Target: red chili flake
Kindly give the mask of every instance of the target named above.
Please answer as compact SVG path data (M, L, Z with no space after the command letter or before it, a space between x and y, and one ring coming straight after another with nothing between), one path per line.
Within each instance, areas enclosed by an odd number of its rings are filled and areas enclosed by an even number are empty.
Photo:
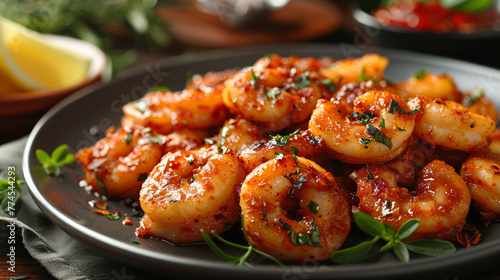
M469 248L473 246L474 245L478 244L482 237L482 235L479 230L476 229L476 226L467 224L464 228L462 232L457 232L456 236L459 243L465 247Z
M91 207L95 207L99 209L107 209L108 205L107 206L107 202L105 202L97 200L92 200L88 202Z
M122 222L123 225L132 225L132 220L130 218L126 217Z
M120 212L118 211L111 211L110 214L114 216L120 216Z
M102 215L110 215L111 213L110 211L106 210L96 209L92 209L93 211Z

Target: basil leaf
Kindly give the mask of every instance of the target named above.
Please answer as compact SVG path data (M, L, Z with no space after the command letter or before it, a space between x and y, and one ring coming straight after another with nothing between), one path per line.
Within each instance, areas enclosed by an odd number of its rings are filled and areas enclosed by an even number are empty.
M396 242L393 248L393 250L396 256L400 261L404 263L408 263L410 258L408 249L405 247L403 243L397 242Z
M408 220L400 227L395 235L395 238L399 240L400 240L404 239L408 237L418 228L420 224L420 220L418 219L411 219L409 220Z
M353 247L348 248L336 251L330 257L330 261L341 264L353 264L358 263L363 260L363 259L369 252L378 239L377 236L371 240L363 242Z
M455 246L451 242L435 239L421 239L411 242L406 242L402 243L407 249L413 252L424 255L433 256L438 256L452 253L456 251Z
M362 231L370 235L375 236L381 236L384 234L385 230L384 225L364 212L359 211L354 213L353 212L353 217L356 224Z

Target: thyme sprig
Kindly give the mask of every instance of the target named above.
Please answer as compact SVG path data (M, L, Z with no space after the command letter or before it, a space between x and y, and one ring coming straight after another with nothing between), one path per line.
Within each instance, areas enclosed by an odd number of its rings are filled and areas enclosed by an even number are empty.
M279 260L274 257L255 248L251 243L243 227L242 230L243 234L248 245L242 245L234 243L223 238L215 232L212 232L213 237L224 244L240 249L247 251L239 257L232 256L222 251L217 245L202 228L200 231L204 239L211 250L218 256L222 259L230 263L240 266L244 265L251 266L248 262L249 259L254 252L261 255L272 261L276 264L280 266L284 266ZM242 215L242 220L241 224L243 225L243 221L244 217Z

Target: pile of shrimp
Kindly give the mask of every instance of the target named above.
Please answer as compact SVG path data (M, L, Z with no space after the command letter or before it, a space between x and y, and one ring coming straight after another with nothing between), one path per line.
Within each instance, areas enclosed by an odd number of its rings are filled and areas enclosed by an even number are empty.
M183 91L177 92L162 90L149 92L141 99L125 105L121 129L110 128L106 137L91 147L80 151L76 157L83 165L87 182L95 191L112 198L138 198L145 213L135 233L141 237L156 237L178 244L202 241L201 231L220 234L241 223L253 247L284 261L321 261L342 247L351 230L353 211L362 211L397 230L406 220L418 218L421 224L410 239L431 238L455 241L464 227L470 209L477 209L486 219L500 218L500 130L496 130L497 110L481 90L459 92L452 76L421 71L401 82L391 83L384 79L384 72L389 62L387 58L374 54L340 60L280 56L273 54L258 59L254 65L243 69L195 75Z

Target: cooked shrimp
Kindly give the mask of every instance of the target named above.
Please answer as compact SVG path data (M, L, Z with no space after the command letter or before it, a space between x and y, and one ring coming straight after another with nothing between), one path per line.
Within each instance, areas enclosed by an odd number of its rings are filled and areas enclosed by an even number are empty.
M421 72L417 72L419 73L406 80L395 85L397 91L404 99L408 99L412 97L418 97L439 98L443 100L448 100L457 101L461 99L461 95L458 91L455 83L451 77L447 75L436 75L431 73Z
M221 125L228 116L228 112L222 101L221 92L210 87L201 87L198 89L186 89L179 93L175 92L150 92L141 99L130 103L124 106L123 109L125 116L122 121L122 126L127 128L131 124L140 125L150 127L162 134L167 134L178 128L207 128L213 126Z
M354 103L354 109L343 101L333 101L319 100L310 120L309 128L315 136L322 138L333 152L335 157L345 162L354 164L367 163L381 163L395 158L403 152L406 148L407 141L412 134L415 123L415 114L406 114L410 112L406 103L397 95L381 91L370 91L358 97ZM391 110L395 106L406 112L402 113L395 109Z
M242 165L232 152L224 153L218 153L213 145L198 150L188 151L180 151L166 155L153 170L143 185L140 194L140 203L145 214L141 220L140 227L135 231L138 236L143 237L147 235L165 239L175 243L189 243L203 240L200 230L213 231L219 234L229 229L232 225L240 220L240 208L238 204L238 189L246 174Z
M468 108L472 112L482 115L495 121L497 121L499 115L494 103L486 96L483 94L482 90L478 92L470 93L466 93L461 103Z
M224 85L223 85L226 80L231 78L239 71L235 69L229 69L227 70L218 72L216 71L211 71L203 75L197 74L193 75L186 86L186 89L197 89L201 87L214 87L219 91L223 89Z
M461 176L463 177L471 192L472 198L479 206L479 210L486 212L491 212L500 217L500 156L492 155L481 156L471 155L464 163L460 171Z
M223 92L224 104L230 108L231 112L242 115L245 119L258 122L268 129L275 131L282 129L294 123L299 123L307 119L310 115L322 93L315 80L320 75L312 71L317 67L309 66L310 60L300 59L296 57L285 58L275 55L270 58L266 57L261 59L252 67L243 70L233 78L227 81L226 86Z
M489 148L490 152L496 154L496 155L500 155L500 128L497 128L488 138L488 139L490 142Z
M161 135L158 135L149 128L145 129L138 127L129 130L120 128L115 133L114 129L109 129L106 137L95 144L94 146L80 150L76 155L76 159L83 164L83 168L86 175L85 180L88 185L92 186L92 190L108 197L138 198L140 188L145 178L154 167L160 161L163 154L163 147L165 140Z
M421 116L417 118L414 132L417 137L432 144L439 145L450 149L468 152L487 150L488 143L487 138L495 129L495 121L484 116L472 112L462 105L452 101L443 101L439 99L432 100L428 98L423 98L419 97L409 101L410 107L421 107Z
M413 192L397 185L398 174L384 165L368 165L350 175L355 180L358 186L357 195L360 199L359 210L390 226L396 230L409 219L420 218L420 225L412 236L413 239L424 238L438 238L453 241L456 237L456 233L460 231L465 224L465 219L469 210L471 199L470 191L462 178L455 171L452 167L441 161L434 160L422 169Z
M310 261L327 259L332 253L340 248L348 235L350 228L349 210L343 196L339 191L331 175L312 161L299 157L295 159L290 156L279 158L271 160L259 166L248 175L241 188L240 204L244 218L243 226L253 246L281 260L288 261L296 261L303 260Z
M220 146L225 148L230 149L236 154L244 147L253 143L261 139L267 138L267 134L266 134L256 125L252 122L239 117L235 119L229 119L220 130L219 135L219 142Z
M165 155L170 152L175 152L181 150L185 150L187 151L196 149L200 147L204 144L204 139L211 135L211 131L202 129L179 129L165 136L166 140L164 151Z
M313 137L309 130L301 133L296 131L288 135L277 135L268 141L260 141L248 146L241 150L238 156L241 161L243 162L247 172L250 172L258 166L267 161L284 155L291 155L304 157L313 161L323 163L331 160L329 157L323 153L321 147L322 143L321 139Z
M342 86L351 82L371 80L378 78L378 79L383 80L385 70L389 62L388 59L377 54L367 54L360 58L350 58L337 61L327 67L320 70L320 73L327 78L338 82L338 86Z
M356 99L357 98L368 91L378 90L379 91L387 91L393 93L398 93L394 86L390 84L385 81L379 81L377 82L373 80L363 81L349 83L344 85L340 90L336 92L335 97L336 99L346 101L349 105L353 104Z

